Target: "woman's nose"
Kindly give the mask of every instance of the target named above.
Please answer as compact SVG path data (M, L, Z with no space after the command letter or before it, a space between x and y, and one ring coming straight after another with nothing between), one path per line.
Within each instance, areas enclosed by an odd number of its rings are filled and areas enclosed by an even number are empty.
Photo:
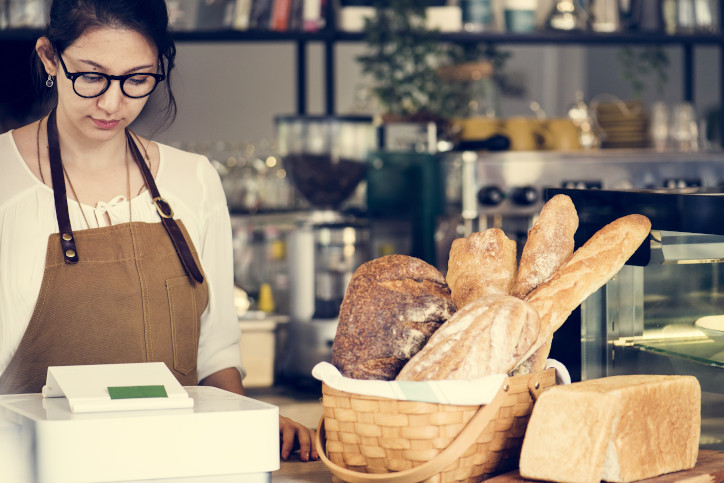
M116 80L112 80L107 90L103 94L98 97L98 106L106 112L115 112L122 103L124 95L121 88L120 81Z

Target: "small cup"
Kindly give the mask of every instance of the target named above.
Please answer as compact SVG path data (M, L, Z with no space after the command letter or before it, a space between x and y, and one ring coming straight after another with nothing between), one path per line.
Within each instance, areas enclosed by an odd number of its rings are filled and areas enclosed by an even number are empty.
M461 8L463 27L465 31L473 32L490 31L495 29L495 20L493 0L460 0L459 4Z
M546 121L546 125L550 132L545 146L547 149L559 151L569 151L582 149L580 138L580 130L570 118L551 118Z
M465 141L475 141L487 139L497 134L501 134L502 128L501 120L497 118L487 117L471 117L457 120L454 123L461 125L461 139Z
M504 133L509 137L511 143L510 150L515 151L533 151L543 149L548 144L551 134L551 132L542 120L530 117L510 117L505 122L505 129Z
M536 20L537 0L505 0L504 7L505 26L508 32L523 33L530 33L536 31Z

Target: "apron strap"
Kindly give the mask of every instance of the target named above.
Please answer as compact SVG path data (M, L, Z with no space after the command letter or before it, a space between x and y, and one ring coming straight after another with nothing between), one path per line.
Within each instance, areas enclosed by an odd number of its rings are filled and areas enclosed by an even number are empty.
M79 262L79 258L70 222L64 176L63 172L56 120L56 112L55 107L49 114L47 125L48 147L56 213L59 229L61 246L65 262L70 264ZM202 283L204 278L195 260L181 230L173 217L173 210L165 199L160 196L157 187L148 167L143 160L130 132L126 129L127 141L133 157L143 176L145 183L151 194L153 202L161 218L162 223L167 231L188 276L197 282Z
M65 263L77 263L79 259L71 227L67 202L65 182L62 166L56 121L56 111L55 108L49 114L47 125L47 130L49 157L57 221L59 226L60 241Z
M146 185L152 197L152 201L156 208L163 224L172 242L188 276L192 278L198 283L202 283L204 278L196 263L189 247L180 228L173 217L174 213L170 205L165 199L161 197L151 173L147 165L144 161L129 130L126 128L126 134L129 147L132 155L140 170Z

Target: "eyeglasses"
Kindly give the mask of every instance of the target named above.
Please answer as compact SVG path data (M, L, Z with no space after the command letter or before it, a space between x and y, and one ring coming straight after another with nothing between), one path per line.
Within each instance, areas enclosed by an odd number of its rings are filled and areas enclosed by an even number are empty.
M165 74L162 61L161 63L162 74L146 73L136 73L118 76L105 74L98 72L85 72L69 73L60 53L56 49L62 67L66 77L72 82L74 92L79 96L85 98L94 98L103 94L109 87L112 80L118 80L120 83L121 90L125 96L136 99L145 97L151 94L155 89L158 83L165 79Z

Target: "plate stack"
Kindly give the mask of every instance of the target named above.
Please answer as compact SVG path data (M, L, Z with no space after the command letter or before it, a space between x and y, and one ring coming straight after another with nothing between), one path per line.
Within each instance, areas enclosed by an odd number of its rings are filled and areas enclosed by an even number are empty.
M598 123L603 133L602 140L602 147L628 149L649 147L650 143L648 135L648 114L641 101L620 101L602 103L598 104L595 108Z

